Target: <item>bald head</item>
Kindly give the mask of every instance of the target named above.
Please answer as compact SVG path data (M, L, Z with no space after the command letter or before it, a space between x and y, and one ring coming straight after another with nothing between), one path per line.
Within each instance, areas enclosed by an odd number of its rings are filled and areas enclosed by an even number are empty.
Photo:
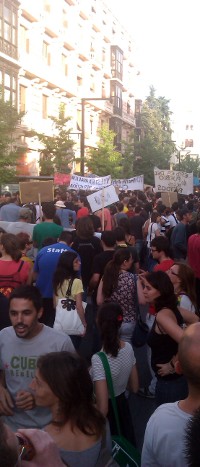
M189 326L185 331L180 341L178 351L178 358L182 371L188 382L195 386L200 386L200 324L199 322Z

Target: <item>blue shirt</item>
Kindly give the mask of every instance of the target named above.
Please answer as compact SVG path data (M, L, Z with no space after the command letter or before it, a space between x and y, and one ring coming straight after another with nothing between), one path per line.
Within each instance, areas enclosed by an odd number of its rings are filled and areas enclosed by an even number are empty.
M34 266L34 270L37 274L36 285L40 291L43 298L53 298L53 276L56 269L59 258L61 254L65 251L70 251L75 253L80 258L74 250L64 243L59 242L54 244L53 244L43 248L38 252L35 262Z

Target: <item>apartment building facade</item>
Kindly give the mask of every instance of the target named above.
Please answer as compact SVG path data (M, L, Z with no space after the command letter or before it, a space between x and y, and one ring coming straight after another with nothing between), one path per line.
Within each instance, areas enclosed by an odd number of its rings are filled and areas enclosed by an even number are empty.
M128 141L131 132L135 126L135 109L134 86L136 75L134 65L133 42L123 27L116 19L114 15L101 0L42 0L33 2L32 0L0 0L0 78L4 98L11 101L21 111L25 112L19 132L18 139L19 144L24 147L24 155L21 163L20 172L29 175L38 175L39 148L37 139L30 136L30 129L50 135L52 134L52 123L49 116L58 116L60 103L64 107L65 115L71 118L69 125L75 145L75 154L80 158L80 137L82 130L82 101L84 98L84 149L86 157L89 148L96 147L98 140L98 129L106 122L116 134L116 146L121 152L123 140ZM81 168L76 163L72 169L77 171Z

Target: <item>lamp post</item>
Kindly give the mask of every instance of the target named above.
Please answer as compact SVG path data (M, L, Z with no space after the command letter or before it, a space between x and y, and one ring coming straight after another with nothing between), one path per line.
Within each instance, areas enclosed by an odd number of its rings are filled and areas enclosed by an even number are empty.
M88 98L81 98L81 107L82 119L82 123L81 142L81 154L80 171L82 176L84 176L84 161L85 143L85 102L88 101L97 101L102 100L100 101L110 100L110 96L109 98L96 98L90 97Z

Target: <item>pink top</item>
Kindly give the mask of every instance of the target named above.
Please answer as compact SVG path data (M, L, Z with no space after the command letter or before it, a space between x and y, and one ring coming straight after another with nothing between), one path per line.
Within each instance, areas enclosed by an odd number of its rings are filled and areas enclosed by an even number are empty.
M110 210L108 208L104 208L104 229L105 231L112 230L112 226L111 215ZM103 230L102 219L102 210L99 210L99 211L95 213L100 219L101 221L102 228Z

